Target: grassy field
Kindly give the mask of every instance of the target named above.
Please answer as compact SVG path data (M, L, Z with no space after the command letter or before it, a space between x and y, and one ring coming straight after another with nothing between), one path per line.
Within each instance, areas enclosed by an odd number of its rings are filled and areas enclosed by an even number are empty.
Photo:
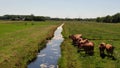
M45 40L51 37L52 37L54 31L57 27L58 25L59 27L60 23L56 23L51 21L41 22L33 22L25 21L27 22L17 21L0 21L0 68L23 68L27 67L27 64L34 59L39 49L41 49L46 46L42 44L46 41Z
M66 22L64 26L62 27L64 28L63 31L63 35L65 39L61 46L62 53L62 57L59 60L59 64L60 68L107 68L105 67L110 68L120 68L120 29L119 31L120 27L120 24L101 23L96 23L92 22L86 23L88 22ZM89 56L85 55L85 53L84 52L80 52L78 53L77 51L78 49L72 45L72 40L68 38L69 35L74 34L79 34L77 33L83 34L83 38L86 38L95 43L95 50L94 48L95 53L94 56ZM113 59L109 57L105 57L104 59L101 58L99 54L99 50L98 45L102 42L109 43L113 45L114 47L115 45L114 56L116 60L111 60Z

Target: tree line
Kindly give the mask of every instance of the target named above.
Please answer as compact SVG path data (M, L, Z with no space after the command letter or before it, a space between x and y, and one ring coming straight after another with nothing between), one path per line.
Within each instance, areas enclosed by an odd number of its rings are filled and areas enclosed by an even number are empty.
M28 15L3 15L5 16L0 16L0 20L12 20L15 21L13 20L22 21L44 21L50 18L51 17L40 16Z
M120 23L120 13L116 13L116 14L111 16L109 15L108 15L104 17L97 17L96 20L97 22L101 22L112 23Z
M81 18L53 18L45 16L34 16L33 14L29 15L8 15L0 16L0 20L11 20L15 21L13 20L17 21L15 20L20 21L44 21L49 20L62 21L95 21L100 22L113 23L120 23L120 13L116 13L116 14L111 16L109 15L108 15L104 17L90 18L83 18L85 19Z
M35 16L32 14L30 15L6 15L0 16L0 20L6 20L19 21L42 21L49 20L62 21L93 21L94 20L95 22L95 19L91 18L84 18L86 19L78 18L54 18L42 16Z

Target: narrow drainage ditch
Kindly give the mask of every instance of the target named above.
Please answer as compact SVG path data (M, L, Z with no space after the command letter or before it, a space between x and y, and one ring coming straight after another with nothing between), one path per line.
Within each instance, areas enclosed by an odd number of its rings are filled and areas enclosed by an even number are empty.
M58 62L57 64L59 58L61 55L61 51L60 46L64 39L61 33L63 29L62 26L65 24L63 24L59 26L54 33L54 35L52 39L48 41L50 42L46 43L46 48L45 48L39 52L35 61L31 62L28 66L28 68L58 68L58 64L57 66Z

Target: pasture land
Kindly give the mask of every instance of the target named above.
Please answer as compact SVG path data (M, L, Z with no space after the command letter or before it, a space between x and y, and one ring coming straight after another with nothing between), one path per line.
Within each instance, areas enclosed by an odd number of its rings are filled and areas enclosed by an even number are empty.
M60 59L59 60L59 64L60 68L107 68L105 67L110 68L120 68L120 24L100 23L88 22L90 23L84 22L66 22L64 26L63 27L63 31L62 33L65 39L61 46L62 55ZM95 52L93 56L91 56L85 55L84 51L80 52L77 52L78 48L73 46L72 44L72 40L69 37L69 35L74 34L80 34L78 33L83 34L83 38L86 38L93 42L94 42L95 46L94 51ZM115 58L114 59L106 56L103 60L100 56L98 45L102 42L109 43L113 45L114 47L115 45L114 56Z
M38 51L44 47L46 46L42 44L44 43L46 39L48 39L53 36L53 33L56 28L60 25L60 23L56 23L51 21L41 22L37 22L23 21L25 22L21 21L0 21L0 68L24 68L28 66L26 65L36 57Z

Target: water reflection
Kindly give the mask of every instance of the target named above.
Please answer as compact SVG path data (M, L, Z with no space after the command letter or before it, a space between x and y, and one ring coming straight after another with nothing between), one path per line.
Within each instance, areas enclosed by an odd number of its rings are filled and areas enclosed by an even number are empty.
M44 48L44 49L39 52L41 53L38 53L37 58L37 59L28 65L28 68L57 68L57 62L60 56L61 56L60 45L64 39L63 38L61 32L62 32L62 28L63 24L62 25L58 27L54 33L54 37L46 44L46 48Z

